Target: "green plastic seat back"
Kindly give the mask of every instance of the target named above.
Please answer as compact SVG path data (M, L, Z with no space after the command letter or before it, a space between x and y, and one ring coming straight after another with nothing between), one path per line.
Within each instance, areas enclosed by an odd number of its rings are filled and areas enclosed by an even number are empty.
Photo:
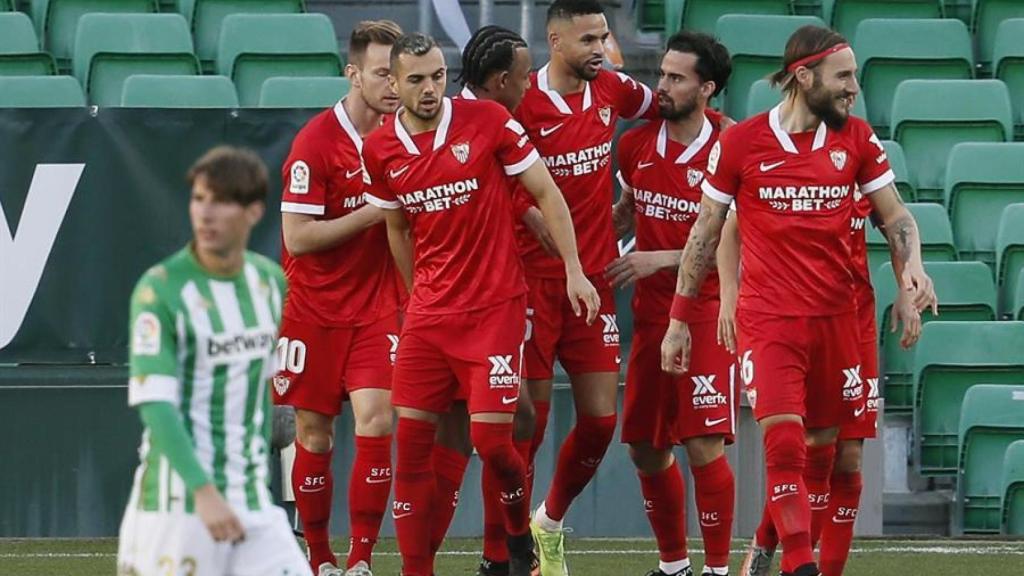
M342 77L313 77L309 78L293 77L268 78L263 84L260 96L259 106L265 108L324 108L332 105L347 94L350 87L349 79Z
M905 202L916 202L916 185L912 175L907 168L905 156L901 146L897 142L890 140L883 140L882 144L887 156L888 160L896 178L895 183L897 189ZM864 100L859 97L858 101Z
M224 18L232 14L292 14L305 12L304 0L194 0L191 22L197 56L199 57L205 68L212 70L217 53L219 37Z
M992 66L993 76L1006 84L1010 94L1017 140L1024 140L1024 42L1020 39L1024 38L1024 15L1020 18L1015 18L1003 21L999 26L996 34Z
M1005 207L1001 216L996 239L996 266L999 289L999 309L1001 314L1010 316L1014 313L1013 302L1018 286L1018 279L1021 270L1024 270L1024 204L1012 204Z
M918 200L942 202L944 180L948 155L953 146L961 142L1001 142L1011 140L1013 132L1009 96L1005 85L997 80L907 80L898 85L893 103L893 139L900 143L904 151L908 168L917 180Z
M978 45L979 62L983 64L991 63L999 24L1009 19L1024 18L1024 3L1019 0L974 0L972 19L972 29Z
M918 19L941 18L944 12L941 0L823 0L822 5L827 21L831 22L831 27L849 40L854 36L857 26L861 21L872 18L900 19L913 18Z
M926 323L914 354L914 419L919 448L918 469L923 476L953 475L956 471L958 459L957 441L960 407L967 389L978 383L1003 384L1024 384L1024 322L952 322L944 320Z
M716 25L721 16L734 14L751 15L789 15L793 13L792 6L790 0L685 0L683 7L682 25L684 29L711 33L716 31Z
M1002 486L1001 491L1003 498L1003 534L1020 536L1024 534L1024 439L1011 442L1004 453Z
M998 534L1001 528L1005 454L1009 446L1017 440L1024 440L1024 386L976 384L966 391L960 413L958 440L960 454L958 488L961 526L965 532Z
M973 74L973 50L970 35L964 22L952 19L899 19L889 20L872 18L860 22L853 38L853 47L858 60L861 85L869 114L869 120L879 134L885 137L889 135L894 92L901 81L909 79L970 79Z
M287 76L309 77L341 75L342 65L337 48L337 41L332 23L324 14L266 14L262 15L234 14L224 17L216 62L218 74L231 77L235 83L242 106L258 106L263 83L267 78Z
M753 83L770 75L781 68L785 45L792 33L801 27L808 25L824 26L824 22L819 18L808 16L728 15L720 17L714 33L722 43L727 46L732 57L732 72L725 90L721 97L725 113L736 118L745 118L750 115L746 110L749 90Z
M53 58L48 54L40 51L39 42L31 20L26 14L19 12L5 12L0 14L0 76L28 76L51 75L56 74L56 64Z
M0 108L85 107L86 101L81 87L75 78L68 76L8 76L0 78Z
M921 238L923 260L928 261L957 261L957 253L949 220L946 212L940 205L929 203L913 203L906 205L917 222ZM883 235L873 226L868 225L866 239L868 247L868 257L870 269L873 275L883 263L890 260L888 244Z
M125 80L121 103L121 107L158 108L238 108L238 100L233 83L225 76L183 76L161 75L134 75Z
M977 259L994 266L996 259L996 236L999 229L996 223L1000 222L1004 209L1010 204L1024 202L1024 143L961 143L954 146L949 154L945 179L945 203L949 211L954 233L954 239L962 259Z
M45 49L56 58L61 68L66 68L73 57L79 20L85 15L102 13L106 14L119 13L152 13L157 11L157 4L152 0L43 0L45 4L43 8L44 20L42 29Z
M193 75L200 73L198 62L192 51L192 42L185 19L180 14L87 14L81 18L75 44L74 73L82 84L92 103L101 106L120 106L124 81L130 76L140 74Z

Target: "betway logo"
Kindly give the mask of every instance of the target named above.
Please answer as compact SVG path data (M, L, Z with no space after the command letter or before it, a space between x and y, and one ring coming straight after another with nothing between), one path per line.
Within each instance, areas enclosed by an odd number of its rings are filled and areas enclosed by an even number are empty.
M491 367L489 374L489 383L491 388L512 388L518 385L520 381L520 377L512 366L513 355L494 355L488 357Z
M725 405L729 402L724 395L718 392L714 385L716 375L699 375L690 377L694 385L692 402L694 409L706 409Z
M260 331L257 327L240 333L215 335L208 339L206 349L207 354L211 361L224 363L258 358L264 356L272 350L275 346L277 338L275 332Z
M0 350L10 344L20 329L39 284L46 262L86 164L38 164L36 168L28 192L20 220L16 227L17 235L13 234L2 206L0 203L0 279L0 303Z
M398 195L408 211L413 213L421 211L432 212L446 210L454 206L465 204L472 197L465 195L479 189L479 181L475 178L443 184L404 194Z

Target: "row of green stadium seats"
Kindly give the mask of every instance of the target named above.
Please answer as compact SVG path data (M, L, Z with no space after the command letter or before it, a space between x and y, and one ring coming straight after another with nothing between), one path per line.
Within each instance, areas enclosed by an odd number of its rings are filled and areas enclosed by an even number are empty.
M121 105L124 81L131 75L197 75L201 73L200 63L196 56L186 20L179 14L119 14L91 13L79 18L72 59L73 74L82 85L90 103L102 106ZM237 88L238 101L243 106L258 105L263 82L266 78L288 76L311 77L340 77L343 68L332 23L324 14L232 14L224 18L215 61L217 74L230 78ZM24 42L32 33L26 17L21 13L0 14L0 78L9 64L13 70L10 74L45 74L54 72L52 60L47 54L30 54L4 49L6 42Z

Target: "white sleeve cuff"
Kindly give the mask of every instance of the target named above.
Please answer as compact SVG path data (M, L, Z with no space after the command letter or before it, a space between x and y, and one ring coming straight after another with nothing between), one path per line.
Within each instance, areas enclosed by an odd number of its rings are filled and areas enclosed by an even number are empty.
M621 170L616 172L616 177L621 186L625 188L626 187L633 188L625 179Z
M895 175L891 169L871 181L860 185L860 189L863 194L867 195L877 191L891 184L895 181Z
M505 165L504 168L505 173L510 176L515 176L525 171L532 166L535 162L539 160L541 155L534 148L524 159L512 165Z
M281 202L281 213L291 213L320 216L325 214L325 207L322 205L318 205L288 202Z
M136 406L143 403L157 401L164 401L176 404L180 401L179 394L179 383L176 377L164 375L148 375L140 377L130 377L128 391L129 396L128 401L129 406Z
M368 192L364 192L364 197L367 203L383 209L396 210L402 207L399 201L390 201L382 199L372 195Z
M701 188L704 195L721 204L729 205L733 203L734 196L726 193L712 186L706 177L702 183Z

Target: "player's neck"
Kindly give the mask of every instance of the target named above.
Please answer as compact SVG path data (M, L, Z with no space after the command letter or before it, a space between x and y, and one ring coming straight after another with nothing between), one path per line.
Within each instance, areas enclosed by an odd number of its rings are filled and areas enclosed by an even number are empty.
M578 76L574 71L559 58L553 57L550 61L548 67L548 83L549 89L553 90L561 95L566 95L580 92L584 90L586 81Z
M419 134L437 129L440 124L443 113L443 99L442 101L442 109L430 119L423 119L406 110L402 111L397 117L396 121L401 122L409 134L414 136Z
M797 133L806 132L817 129L822 120L807 107L806 102L802 97L787 97L781 106L779 115L780 125L787 133Z
M671 121L666 121L668 137L673 141L688 147L699 136L703 128L704 120L704 107L699 107L686 117Z
M341 104L359 135L365 137L380 125L382 115L378 112L368 106L358 90L352 90Z
M224 277L232 277L237 275L241 272L244 265L244 249L233 249L224 254L198 249L193 242L190 248L199 266L210 275Z

